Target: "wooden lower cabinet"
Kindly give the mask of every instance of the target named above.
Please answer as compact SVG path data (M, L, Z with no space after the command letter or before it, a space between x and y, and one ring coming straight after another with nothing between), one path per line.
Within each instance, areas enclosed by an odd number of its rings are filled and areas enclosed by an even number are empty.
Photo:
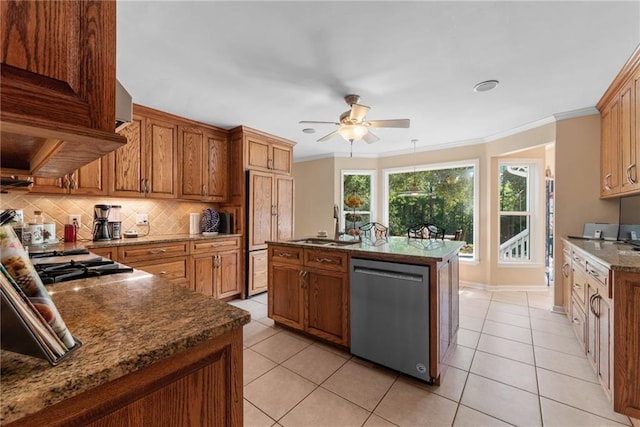
M249 286L248 291L249 296L267 291L268 285L268 250L262 250L260 251L255 251L249 252L248 259L248 282Z
M193 261L194 281L194 290L201 293L218 298L228 298L242 294L240 247L240 243L238 237L228 239L218 239L192 242L191 250Z
M90 252L108 259L115 261L117 261L117 254L118 250L117 246L110 246L112 247L107 247L89 248Z
M127 264L132 267L149 273L165 279L175 284L178 284L187 288L192 289L191 271L191 260L189 256L181 256L179 257L171 257L163 259L157 259Z
M176 284L192 289L190 250L188 241L179 241L177 242L161 243L134 245L124 245L118 247L118 262L166 279Z
M300 248L285 246L269 245L269 288L268 297L269 317L275 321L306 332L323 339L345 346L349 346L349 288L348 255L342 252Z
M97 427L180 426L197 426L210 427L243 425L242 346L242 327L120 378L66 400L22 419L10 425L31 426L64 426L77 425Z

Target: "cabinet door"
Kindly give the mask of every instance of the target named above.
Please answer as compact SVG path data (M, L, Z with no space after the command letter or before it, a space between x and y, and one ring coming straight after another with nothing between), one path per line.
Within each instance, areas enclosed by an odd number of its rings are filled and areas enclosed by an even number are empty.
M269 268L268 295L268 314L271 319L297 329L302 330L304 327L304 311L303 306L304 302L303 291L301 285L301 277L302 271L300 266L283 265L270 263Z
M564 247L563 250L563 262L561 271L562 275L562 279L563 299L563 304L565 311L569 316L570 310L569 311L570 303L572 284L573 278L572 280L571 257L570 248ZM572 321L571 317L569 320Z
M248 294L251 296L263 292L267 290L268 276L268 250L262 250L260 251L254 251L249 253L248 262Z
M275 233L274 240L286 240L294 238L294 181L292 177L275 176L275 198L276 212L274 228Z
M181 178L178 196L179 198L188 199L203 200L206 193L204 178L206 175L206 163L204 146L205 146L204 136L201 130L193 127L179 126L179 151L179 174Z
M248 211L249 219L249 235L248 250L265 249L267 246L266 241L271 240L274 235L273 231L274 217L276 214L276 208L274 204L273 184L274 180L273 174L253 171L249 171L249 206Z
M193 257L194 261L193 263L194 287L195 291L208 296L214 296L214 281L215 255L207 255L203 256Z
M216 298L224 298L239 294L241 293L240 268L240 254L239 250L220 252L217 256L216 267L217 271L216 278Z
M88 164L75 171L71 177L70 194L96 195L106 195L108 190L107 185L107 160L105 156Z
M287 174L291 174L292 156L292 150L290 146L274 144L272 147L272 168L274 172Z
M251 137L247 137L246 168L249 169L253 169L257 170L270 171L271 160L270 155L270 143Z
M621 192L626 192L633 191L640 188L637 175L636 156L635 123L635 117L633 116L635 108L634 103L635 94L634 87L634 80L632 79L628 84L623 87L620 96L620 116L619 118L620 122L619 126L620 134L619 140L621 157Z
M620 161L620 126L620 107L618 97L602 111L601 122L601 195L603 197L616 194L620 192L620 172L621 168Z
M120 196L139 197L143 195L145 187L144 180L146 177L143 167L143 159L146 134L146 125L145 120L142 116L134 115L132 123L119 132L119 133L127 138L127 144L114 152L108 155L109 174L109 194L113 196Z
M33 177L33 184L29 190L29 193L48 194L67 194L69 190L70 182L69 176L65 175L64 177L56 178L49 178Z
M228 171L228 144L226 140L211 134L205 134L207 152L204 158L208 163L205 169L205 176L204 180L206 188L207 201L223 202L228 199L227 193Z
M588 300L586 309L587 321L586 351L587 357L590 362L596 369L597 373L598 355L598 341L597 332L598 328L597 321L597 301L598 293L596 288L588 284L587 283Z
M156 198L175 198L177 193L176 189L177 175L176 171L177 135L176 125L156 119L147 118L146 133L145 168L146 174L146 189L148 196Z
M608 396L611 396L612 380L611 358L612 344L611 340L612 336L611 332L612 320L611 300L600 294L596 302L598 326L597 330L598 338L598 377Z
M349 310L348 306L349 292L349 279L347 273L316 269L306 269L302 277L306 297L305 330L317 336L330 341L347 346L349 345Z

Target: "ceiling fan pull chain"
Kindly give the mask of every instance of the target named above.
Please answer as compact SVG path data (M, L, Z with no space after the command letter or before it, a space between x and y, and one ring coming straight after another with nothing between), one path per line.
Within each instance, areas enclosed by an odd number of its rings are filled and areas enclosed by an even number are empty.
M350 157L353 157L353 139L351 139L350 142Z

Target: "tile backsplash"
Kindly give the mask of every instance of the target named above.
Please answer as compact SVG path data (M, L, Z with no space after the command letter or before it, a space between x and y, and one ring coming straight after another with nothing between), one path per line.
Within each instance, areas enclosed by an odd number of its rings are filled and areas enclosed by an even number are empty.
M0 195L0 209L23 209L25 223L33 220L34 210L41 210L44 215L44 222L55 222L57 239L62 240L64 232L64 224L68 223L68 216L72 214L81 214L81 228L78 233L78 240L92 240L93 212L93 205L100 204L121 205L122 230L135 230L142 235L147 232L147 226L136 226L136 213L145 213L149 214L149 235L161 235L189 233L189 214L193 212L201 213L205 208L217 208L217 204L184 201L149 199L133 199L105 197L60 196L52 195L31 195L17 192Z

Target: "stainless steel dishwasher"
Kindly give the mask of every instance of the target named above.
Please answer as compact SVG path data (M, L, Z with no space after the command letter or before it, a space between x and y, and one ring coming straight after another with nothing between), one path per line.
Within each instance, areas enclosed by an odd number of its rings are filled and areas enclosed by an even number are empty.
M351 353L360 357L426 381L431 381L429 373L429 267L352 258L350 265L350 311Z

